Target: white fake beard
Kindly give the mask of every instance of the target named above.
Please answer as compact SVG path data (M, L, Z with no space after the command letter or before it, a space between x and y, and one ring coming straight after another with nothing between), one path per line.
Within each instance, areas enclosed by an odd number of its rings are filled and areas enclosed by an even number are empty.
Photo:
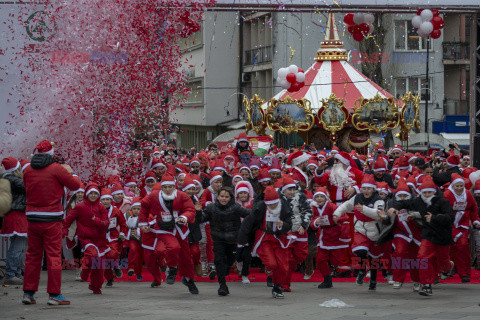
M421 196L421 197L425 204L427 204L427 206L429 206L433 203L431 202L434 197L435 196L427 197L429 198L425 197L422 193Z
M333 167L330 172L329 180L331 184L339 188L341 188L350 187L354 185L354 182L351 176L351 173L346 171L343 167L343 163L337 163L333 165Z
M280 201L275 209L273 209L267 208L267 209L271 214L275 216L279 216L280 215L281 207L282 209L281 201Z
M174 200L176 195L176 190L174 190L174 192L169 196L166 195L162 190L161 194L162 192L162 198L165 200Z

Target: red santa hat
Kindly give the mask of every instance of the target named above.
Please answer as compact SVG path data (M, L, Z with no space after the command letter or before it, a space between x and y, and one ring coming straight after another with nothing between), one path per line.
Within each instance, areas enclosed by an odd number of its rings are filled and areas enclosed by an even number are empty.
M191 166L195 163L198 163L196 164L201 165L201 163L199 159L200 158L195 157L193 158L192 158L190 162L190 166Z
M386 151L384 147L382 142L380 140L376 146L376 148L375 148L377 152L381 152L386 153Z
M85 192L85 185L82 181L80 184L80 188L76 190L71 192L71 195L74 195L79 192ZM101 193L99 192L98 192L99 194Z
M395 179L400 179L402 178L407 179L409 175L407 170L401 170L397 172L395 176Z
M213 170L216 171L222 171L227 172L224 161L221 159L217 158L215 161L214 167Z
M151 169L154 169L161 166L165 168L167 168L166 166L161 159L154 159L153 158L152 163Z
M285 176L284 178L283 176L282 187L282 192L289 188L294 187L296 187L296 184L294 180L289 176Z
M326 197L328 200L328 191L326 187L318 187L313 196L314 199L317 195L322 195Z
M350 154L346 152L342 151L337 154L335 154L334 158L338 160L345 165L349 166L353 166L352 165L353 160Z
M386 171L386 165L384 159L380 157L378 157L374 164L374 166L373 171L376 172L382 171Z
M268 169L264 168L262 168L259 172L258 178L258 182L262 182L269 181L271 180L270 173L269 175Z
M161 153L161 152L158 147L154 147L152 154L155 155L160 155Z
M241 192L245 192L250 193L250 190L247 183L242 181L238 183L235 190L235 194L236 196Z
M400 179L398 183L397 189L395 191L395 195L399 195L403 194L406 195L411 196L411 193L409 188L405 180L406 179Z
M402 149L401 145L397 144L396 143L392 149L392 153L394 151L399 151L403 153L403 149Z
M286 155L285 150L282 148L281 148L276 152L276 156L278 157L282 156L285 157Z
M334 155L340 152L339 148L337 146L333 146L332 150L330 152L331 155Z
M105 188L101 190L101 195L100 199L112 199L113 201L113 197L110 189L106 188Z
M307 163L307 168L311 166L316 167L314 168L318 168L318 161L316 159L312 158L310 158Z
M470 176L470 174L478 170L477 168L473 167L469 167L465 168L462 172L463 177L467 180Z
M238 141L236 142L249 142L247 138L247 137L246 133L242 132L241 132L238 137L236 137L234 138Z
M373 175L367 174L365 174L362 180L361 188L366 187L377 189L376 183L374 179Z
M446 163L446 164L450 166L455 167L459 165L459 156L455 155L451 155L447 158Z
M435 183L433 181L432 177L428 175L425 175L422 183L419 188L418 188L420 192L424 192L431 191L435 192L437 191Z
M135 180L131 177L128 177L126 180L125 186L129 186L128 187L132 186L136 186L137 184Z
M321 151L317 153L317 157L320 159L325 159L326 157L326 152L325 150L321 150Z
M232 181L236 179L237 178L241 178L239 179L243 180L243 177L240 173L238 169L234 169L231 174L232 176Z
M302 163L308 161L310 156L308 154L304 153L301 151L296 151L288 156L287 160L287 164L293 166L297 166Z
M182 191L186 191L188 189L193 187L194 188L196 187L192 176L190 175L186 175L184 181L182 189Z
M185 159L184 157L181 161L184 166L188 166L190 165L190 161L189 159L185 157Z
M30 162L24 159L22 159L21 158L20 163L22 169L22 173L30 164Z
M150 172L149 170L145 176L145 181L152 180L157 181L156 176L154 172L150 170Z
M376 183L377 187L377 191L380 193L380 192L384 193L388 195L390 193L390 189L387 183L383 181L382 182L378 182Z
M264 201L266 205L274 204L280 202L280 199L278 193L274 188L273 186L267 186L264 192Z
M54 152L53 143L50 142L46 140L44 140L38 144L35 149L38 153L47 154L52 155L53 157Z
M201 188L202 186L202 184L200 176L196 174L191 174L192 179L194 183L197 183Z
M210 184L212 184L215 180L223 178L220 172L218 171L211 171L210 174Z
M479 179L475 181L474 190L474 192L475 194L480 193L480 179Z
M260 169L260 162L259 158L255 157L254 156L251 160L250 169L255 168Z
M2 160L2 164L5 172L13 172L20 168L21 165L19 161L12 157L7 157Z
M135 207L136 206L141 206L141 198L139 197L137 197L132 200L131 208Z
M463 155L462 159L466 159L470 160L470 155L466 154L464 155Z
M400 170L404 170L409 169L409 165L408 158L405 156L403 156L397 159L398 160L397 165L398 163L398 169Z
M86 188L85 191L85 196L88 196L91 192L95 192L99 194L100 196L100 187L95 183L89 183Z
M273 172L277 172L281 173L282 172L281 167L279 163L276 164L271 166L268 170L269 173Z
M452 186L458 183L466 184L465 183L465 182L464 178L457 173L453 173L451 176L451 179L452 181L450 185Z
M117 183L116 183L112 186L111 190L112 196L118 194L123 194L124 192L124 191L121 185Z
M170 185L171 185L175 186L176 182L174 176L168 173L165 173L162 177L161 182L161 186Z
M415 190L417 186L417 181L415 176L414 175L410 175L407 179L406 182L407 186L410 186L414 188Z

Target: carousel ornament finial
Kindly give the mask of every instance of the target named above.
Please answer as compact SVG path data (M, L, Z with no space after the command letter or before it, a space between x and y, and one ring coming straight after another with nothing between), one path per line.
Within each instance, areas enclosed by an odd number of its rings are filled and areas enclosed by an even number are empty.
M334 60L347 60L347 51L344 49L342 40L340 41L334 15L333 13L329 13L327 26L325 34L325 38L317 52L315 59L315 61Z

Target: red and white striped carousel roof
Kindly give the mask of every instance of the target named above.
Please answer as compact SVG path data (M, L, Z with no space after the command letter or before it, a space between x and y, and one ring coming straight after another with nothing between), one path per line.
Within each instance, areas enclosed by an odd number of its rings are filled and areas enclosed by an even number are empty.
M333 92L338 99L345 99L345 107L350 111L354 109L356 100L360 98L371 99L378 95L383 98L390 98L392 95L368 78L346 61L346 51L343 47L343 43L339 39L334 17L330 12L328 21L325 39L317 53L317 61L305 72L305 86L296 92L290 93L284 89L272 98L277 99L284 99L288 95L294 99L299 99L303 98L308 99L311 103L312 110L315 112L322 106L321 99L328 99ZM266 103L261 108L267 109ZM330 54L332 58L328 58Z

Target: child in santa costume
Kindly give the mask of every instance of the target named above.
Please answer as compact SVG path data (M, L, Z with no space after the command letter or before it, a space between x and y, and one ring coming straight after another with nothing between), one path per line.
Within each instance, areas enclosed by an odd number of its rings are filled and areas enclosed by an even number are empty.
M159 228L156 234L157 240L155 247L165 258L169 271L165 281L170 285L174 284L178 269L182 279L182 283L188 287L190 293L195 294L199 293L194 281L194 268L187 237L189 233L188 222L194 222L196 213L194 205L191 199L183 192L175 189L175 182L174 177L168 174L164 174L161 183L161 191L155 190L149 195L142 200L140 213L139 224L145 232L149 230L148 225L150 214L154 217Z
M83 281L87 281L90 275L90 283L89 288L95 294L102 294L101 290L104 279L103 261L106 254L111 249L107 246L106 231L109 224L108 213L104 206L99 202L100 192L97 184L92 183L88 185L85 191L85 196L84 201L75 206L69 213L66 218L63 228L63 235L67 236L69 227L76 221L77 225L77 235L83 249L84 255L82 262L82 270L81 277Z
M114 262L110 268L105 268L105 277L107 281L106 287L110 287L113 285L114 277L121 278L123 274L118 264L119 262L120 255L123 249L123 242L128 229L126 225L125 217L119 209L113 205L112 206L113 197L110 189L103 189L101 195L100 200L108 212L109 225L108 225L106 237L108 241L108 245L111 250L107 253L107 258Z
M452 233L454 243L451 247L450 255L456 267L456 269L463 283L470 282L471 268L471 262L469 240L469 235L470 223L476 228L480 228L480 223L478 215L478 206L471 192L465 188L465 181L462 176L456 173L452 173L452 182L444 194L444 196L449 202L453 210L455 217Z
M308 254L308 237L307 230L310 224L312 215L312 210L305 195L301 190L297 189L297 185L290 176L285 176L283 180L281 189L279 193L281 197L290 207L292 211L292 229L288 236L291 241L288 246L290 253L290 265L289 272L286 277L286 282L282 284L282 289L290 293L291 278L298 264L303 263Z
M438 193L435 185L431 176L425 176L421 186L419 187L420 197L409 200L400 201L394 205L394 208L389 208L389 215L397 210L407 209L410 212L406 219L421 219L422 225L421 242L417 258L421 260L426 259L427 268L420 268L419 273L420 282L422 286L419 292L420 295L427 296L432 296L432 286L437 276L439 270L447 273L452 270L454 265L449 256L450 246L452 243L452 226L454 222L454 215L449 202Z
M221 173L217 171L210 171L210 186L205 189L200 199L201 204L203 210L210 203L214 203L216 199L217 195L223 184L223 178ZM210 280L214 280L216 275L216 271L214 261L213 246L213 242L211 236L209 223L207 222L205 225L206 241L206 253L208 265L208 275Z
M1 227L0 236L9 237L10 245L7 254L4 285L19 285L23 284L23 267L25 259L25 255L27 248L27 229L28 225L25 213L26 203L26 193L23 181L23 175L20 163L14 157L3 158L2 163L4 170L0 177L8 181L12 198L11 204L9 210L3 218L3 223Z
M249 215L251 211L242 207L240 204L236 203L232 189L228 187L222 187L219 192L215 203L211 203L201 212L196 216L199 222L210 221L211 233L213 242L215 259L215 265L217 272L218 280L220 287L218 290L218 295L225 296L229 294L229 290L226 284L225 278L228 274L235 260L235 252L237 245L238 232L241 225L241 219Z
M143 280L142 274L143 264L143 251L141 245L141 233L140 229L138 225L138 217L140 212L141 202L140 204L141 199L138 197L132 201L131 210L127 213L125 217L128 230L126 237L125 237L128 242L129 251L128 254L128 270L127 274L130 276L136 275L137 280L139 281Z
M152 171L148 171L146 175L145 176L145 183L144 187L140 190L140 198L142 199L146 196L151 193L153 187L157 181L156 178L155 173Z
M251 232L255 232L255 240L252 255L258 255L265 265L266 269L272 273L273 283L272 296L275 298L284 298L283 292L280 287L286 281L286 277L289 271L289 251L285 245L288 244L287 233L291 228L292 211L288 204L279 197L278 193L272 186L268 186L263 194L259 195L253 206L253 213L247 216L243 221L239 234L238 242L241 246L248 244Z
M344 249L348 247L347 243L340 241L342 229L340 225L334 222L333 215L338 206L329 201L328 194L328 190L324 187L319 187L314 194L314 202L311 203L313 214L311 225L312 229L317 230L316 234L317 238L317 246L318 248L316 257L317 263L317 268L323 277L323 282L317 286L321 289L326 288L331 288L333 285L331 267L337 267L342 259L344 253Z
M154 288L160 286L162 280L160 267L164 265L164 256L160 246L157 248L156 244L158 243L157 235L160 231L158 225L154 216L150 214L146 223L142 229L141 227L141 245L143 249L143 253L145 264L148 270L153 277L153 280L150 287Z
M366 270L370 265L371 259L379 259L383 254L383 246L376 246L376 242L379 238L382 227L382 217L385 217L384 206L384 202L380 197L376 191L376 186L373 175L365 175L362 181L361 189L361 193L350 199L335 210L333 221L337 223L339 218L345 213L354 211L354 225L355 231L352 246L352 251L360 260L360 269L356 281L357 285L363 285L366 274ZM370 269L370 279L369 290L376 290L378 266L372 265Z
M31 165L25 168L23 178L26 191L26 198L27 202L26 213L28 224L27 238L28 244L26 255L23 290L24 294L22 302L26 304L36 304L34 294L38 289L43 254L46 253L48 273L47 291L50 297L48 301L49 305L67 305L71 303L61 295L61 269L62 262L61 258L62 246L62 223L64 212L61 200L65 193L64 187L70 190L77 190L81 186L78 177L74 175L71 167L53 162L53 145L47 141L43 141L36 146L37 153L32 157Z
M132 198L125 197L125 193L121 185L122 184L116 183L112 186L111 190L112 200L111 205L115 207L121 211L123 215L124 214L130 210Z

